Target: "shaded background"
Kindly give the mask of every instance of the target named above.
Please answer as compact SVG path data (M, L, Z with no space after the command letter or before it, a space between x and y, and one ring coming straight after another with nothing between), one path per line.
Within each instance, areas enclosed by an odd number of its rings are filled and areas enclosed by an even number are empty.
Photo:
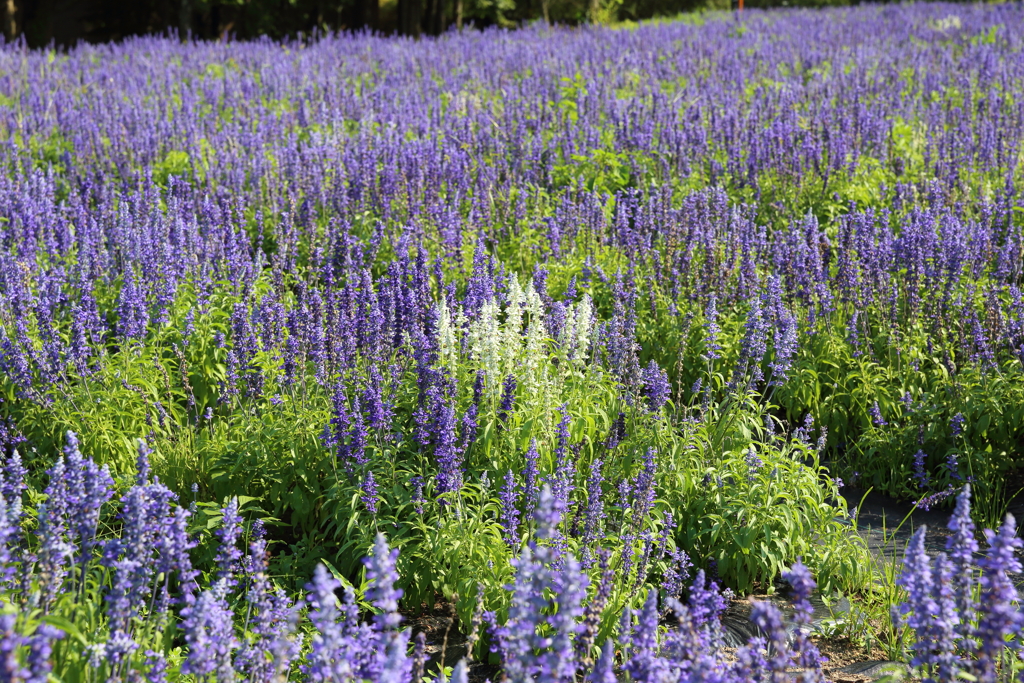
M369 28L383 32L409 35L438 34L455 25L513 25L537 19L570 24L592 21L637 20L707 7L723 9L736 0L0 0L4 34L8 40L23 36L31 47L70 46L81 40L95 42L121 39L127 36L175 31L205 39L229 37L242 39L265 35L277 38L330 30ZM746 0L746 6L790 4L816 5L846 4L844 0Z

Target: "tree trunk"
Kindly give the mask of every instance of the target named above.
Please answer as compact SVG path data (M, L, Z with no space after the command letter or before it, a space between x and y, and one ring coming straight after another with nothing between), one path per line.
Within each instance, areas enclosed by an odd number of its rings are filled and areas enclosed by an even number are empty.
M8 41L12 41L17 38L20 32L19 17L19 10L17 0L6 0L5 5L3 33Z
M445 10L445 0L428 0L428 9L427 16L424 28L426 32L432 35L439 35L444 31L446 23Z
M379 0L366 0L366 26L373 30L378 30L380 26L380 7Z
M398 23L399 32L404 35L411 36L419 36L422 30L421 24L422 4L422 0L399 0L398 5L398 11L399 17Z
M54 37L55 0L39 0L36 2L28 3L20 7L21 15L18 28L26 36L29 46L36 48L48 46Z
M361 15L359 18L359 25L370 29L375 30L379 28L379 0L362 0L359 4Z
M180 38L184 39L189 37L192 31L191 14L191 5L190 0L180 0L179 9L178 23Z

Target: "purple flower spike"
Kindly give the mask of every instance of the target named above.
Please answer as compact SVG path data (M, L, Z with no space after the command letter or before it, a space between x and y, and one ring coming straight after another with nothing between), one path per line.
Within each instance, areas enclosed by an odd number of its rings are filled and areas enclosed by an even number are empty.
M331 681L352 679L360 663L353 651L358 645L353 642L352 621L358 621L358 610L354 608L354 598L349 589L346 593L345 613L338 610L335 592L342 584L332 577L323 564L317 564L312 582L305 587L308 592L307 599L310 605L309 619L316 629L311 639L310 650L302 669L311 681L326 683ZM365 641L371 636L368 629L358 632ZM343 620L339 623L341 615Z
M538 478L539 472L538 468L539 454L535 439L531 439L531 443L525 454L525 461L523 495L524 511L528 513L535 506L538 499Z
M697 573L691 586L688 601L690 617L694 626L706 626L710 628L712 635L719 636L719 632L721 616L728 605L728 601L719 589L718 583L705 579L705 572L701 569ZM716 643L719 638L712 638L712 644Z
M586 595L588 579L574 558L561 552L554 543L561 513L549 487L545 486L541 492L537 509L534 515L537 525L535 540L524 548L519 558L513 561L516 573L508 619L504 625L493 629L502 658L504 671L511 680L573 681L578 669L572 638L580 629L579 621L583 614L582 601Z
M704 356L709 363L721 357L720 352L722 348L719 339L721 333L721 329L718 322L718 314L716 304L716 299L713 294L708 302L704 315L705 337L705 351Z
M1021 630L1022 616L1017 607L1018 593L1008 574L1021 572L1021 564L1015 554L1024 544L1017 535L1015 521L1009 513L999 531L985 530L985 535L989 548L984 559L978 562L983 571L980 581L979 618L976 633L978 642L977 665L976 673L982 681L995 680L997 663L1001 660L1008 638L1017 635Z
M980 550L975 535L975 527L970 514L970 485L966 484L958 496L954 512L947 527L954 533L946 540L946 549L952 564L952 579L957 612L959 616L957 626L959 647L967 652L973 651L974 645L970 625L974 620L976 602L974 598L975 570L975 554Z
M297 626L298 611L282 590L273 588L268 576L268 555L265 541L262 537L262 526L258 520L253 525L253 540L250 546L250 553L243 562L248 586L245 596L249 618L246 636L235 660L235 666L245 679L254 683L273 683L286 674L292 661L299 654L299 644L293 636Z
M424 481L422 477L417 475L410 478L414 488L411 499L414 507L415 512L419 515L424 515L424 510L423 504L425 501L424 495L423 493Z
M791 664L791 659L788 644L788 633L781 613L778 608L768 602L762 601L755 601L751 611L750 619L764 635L768 648L767 670L772 672L773 680L784 680L780 675L785 673Z
M500 493L501 515L500 521L503 531L503 537L507 545L514 550L517 546L519 541L518 531L519 523L519 486L512 471L508 470L505 476L503 486Z
M367 511L372 514L376 514L378 510L379 495L377 482L376 482L372 471L368 471L362 485L362 494L360 499L366 507Z
M919 450L914 456L913 471L914 469L914 477L917 481L920 488L927 488L930 482L930 478L925 468L925 464L928 456L923 451Z
M468 670L464 658L457 663L452 672L450 683L468 683Z
M617 683L617 678L615 672L614 660L615 648L611 639L607 639L595 668L587 678L588 683Z
M809 623L813 610L809 600L816 584L807 567L798 560L790 569L782 573L782 578L790 583L793 589L793 595L798 617L802 620L801 623Z
M138 444L137 468L136 483L141 486L149 483L150 467L150 462L149 457L153 452L143 439L139 439Z
M952 436L956 437L962 434L966 420L962 413L958 413L951 418L950 427Z
M642 681L646 683L656 683L664 679L668 671L669 665L668 661L659 656L658 625L660 616L657 605L657 592L651 588L643 607L638 616L638 620L630 639L630 657L623 668L633 681Z
M888 425L882 414L878 401L874 401L872 405L869 409L869 413L872 419L873 424L880 427Z
M893 616L902 623L914 629L918 638L913 646L914 656L911 660L911 666L931 667L937 670L950 671L956 656L952 653L954 626L950 619L952 603L951 596L944 594L944 586L935 584L937 580L950 584L952 569L945 555L938 560L939 564L934 569L924 547L926 528L922 525L913 535L907 548L903 566L898 582L907 592L907 602L899 606Z
M666 372L662 369L652 360L642 372L643 394L647 401L648 410L652 413L659 412L668 399L671 392L671 386Z
M224 597L228 589L222 580L212 587L201 592L199 596L181 611L183 619L181 625L188 648L188 655L181 668L182 673L191 674L199 678L213 675L215 680L230 680L234 679L233 654L239 643L234 634L233 615Z
M397 628L402 619L398 612L398 602L403 594L403 590L395 588L394 584L399 578L395 564L399 554L398 549L390 550L383 534L377 533L372 555L364 561L367 568L366 576L371 585L366 594L366 599L380 611L373 619L383 631Z
M503 390L498 413L498 420L503 423L507 421L512 413L515 401L517 386L517 381L515 375L510 374L504 379Z
M794 656L794 664L808 672L805 681L825 681L821 668L822 659L816 646L810 639L809 629L812 623L813 609L809 599L817 585L807 567L799 560L781 576L792 585L795 611L793 622L797 628L791 646Z
M41 624L30 637L24 639L29 649L26 659L27 669L24 679L25 683L48 683L52 669L52 652L53 642L64 638L64 632L48 624Z
M426 662L426 637L424 632L421 631L416 634L413 657L412 677L412 681L416 682L421 680L423 676Z
M233 497L226 507L221 510L223 514L220 526L216 531L216 535L220 542L216 562L219 569L218 578L226 580L229 587L235 585L234 574L237 569L237 565L242 555L241 550L236 546L242 530L241 525L242 519L238 512L239 506L237 497Z

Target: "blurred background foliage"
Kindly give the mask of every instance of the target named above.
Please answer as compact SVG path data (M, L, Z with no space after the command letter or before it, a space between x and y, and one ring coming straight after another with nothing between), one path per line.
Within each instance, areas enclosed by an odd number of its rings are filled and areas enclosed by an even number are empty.
M367 28L381 32L409 35L435 35L457 26L514 26L533 21L567 24L633 21L709 9L730 9L738 0L0 0L6 40L24 38L30 47L69 46L81 41L98 42L122 39L134 35L174 32L203 39L249 39L261 36L277 38L308 36L318 32ZM848 0L745 0L747 8L790 5L815 6L850 4Z

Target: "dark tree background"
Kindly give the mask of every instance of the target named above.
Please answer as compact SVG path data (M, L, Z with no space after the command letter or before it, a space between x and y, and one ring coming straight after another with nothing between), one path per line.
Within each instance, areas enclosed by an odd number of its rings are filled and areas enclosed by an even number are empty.
M4 35L8 40L23 37L31 47L70 46L81 40L95 42L114 40L133 35L173 32L204 39L247 38L266 35L277 38L337 30L368 28L378 31L416 36L425 34L436 35L452 27L467 24L512 26L535 19L572 24L590 21L636 20L707 7L727 8L731 0L0 0ZM747 0L747 7L774 4L844 4L847 0Z

